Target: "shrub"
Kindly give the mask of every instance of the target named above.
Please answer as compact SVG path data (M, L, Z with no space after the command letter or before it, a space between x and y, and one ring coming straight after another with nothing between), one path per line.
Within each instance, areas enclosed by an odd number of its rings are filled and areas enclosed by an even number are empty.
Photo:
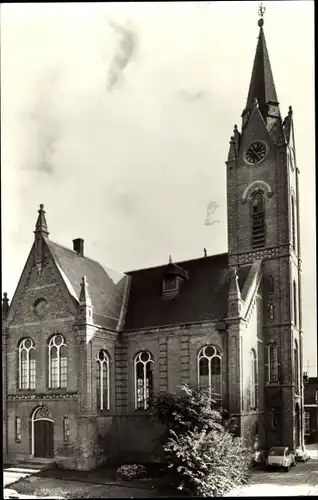
M233 488L245 483L247 479L253 451L244 449L241 439L233 436L226 430L221 431L213 430L209 432L204 429L200 431L196 429L178 436L171 430L171 436L164 448L169 454L170 466L178 473L176 487L194 496L221 496Z
M133 464L131 465L124 465L120 467L117 471L117 474L121 480L130 480L143 477L146 475L146 468L142 465Z
M228 491L246 481L252 460L253 452L243 446L242 440L235 436L236 426L234 421L227 416L209 390L197 389L192 389L185 385L181 387L182 393L179 395L167 393L157 395L154 399L154 415L166 426L166 431L162 437L164 450L172 473L171 477L174 487L194 496L216 496L223 495Z

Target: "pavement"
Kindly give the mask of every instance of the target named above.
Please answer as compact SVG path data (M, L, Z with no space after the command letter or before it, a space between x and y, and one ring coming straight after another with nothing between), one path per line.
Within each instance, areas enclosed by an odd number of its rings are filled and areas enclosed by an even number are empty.
M91 478L85 477L80 481L70 477L60 478L54 477L54 471L48 471L46 477L36 469L19 469L12 467L4 468L4 487L14 489L23 494L23 498L35 498L34 493L43 498L49 495L67 496L71 493L74 498L86 498L90 497L101 498L145 498L149 497L158 498L166 495L160 495L156 489L146 484L137 486L116 484L105 477L103 481L95 476ZM307 445L306 449L312 459L305 463L298 462L296 466L291 468L289 472L253 470L249 483L237 489L224 496L240 497L275 496L318 496L318 444Z
M242 497L291 496L318 496L318 444L316 443L305 447L311 458L307 463L298 462L296 466L291 468L289 472L254 470L249 483L230 492L225 496Z
M4 468L3 473L3 487L6 487L11 484L19 480L38 473L40 469L31 469L33 468L28 469L11 467L7 467L9 468Z

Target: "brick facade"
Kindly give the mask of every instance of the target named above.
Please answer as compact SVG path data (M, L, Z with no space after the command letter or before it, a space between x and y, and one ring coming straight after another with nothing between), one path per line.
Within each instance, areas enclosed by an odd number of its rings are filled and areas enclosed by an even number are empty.
M92 469L103 461L126 460L162 460L162 453L156 439L163 429L152 419L147 409L135 410L136 393L135 356L142 351L151 352L153 391L176 391L184 383L198 385L198 352L207 345L215 346L221 357L221 403L237 420L240 435L251 445L258 436L261 449L284 444L292 448L303 444L302 332L301 315L301 279L298 171L290 159L293 142L292 111L283 123L279 115L266 117L263 104L254 101L253 108L247 103L248 118L243 124L241 134L236 127L231 142L227 166L228 254L155 269L131 273L113 280L101 266L80 254L50 242L42 205L35 230L35 240L8 311L4 310L3 335L3 423L5 460L12 462L33 458L35 454L34 416L38 407L45 406L53 423L54 459L62 468ZM67 348L67 388L49 388L49 341L56 334L63 335ZM19 344L25 338L31 338L35 346L36 374L35 389L21 389L19 382ZM264 247L256 249L252 246L251 201L256 191L264 194L266 239ZM98 392L102 377L97 359L101 350L106 351L109 362L109 407L98 410ZM245 151L253 141L263 141L267 149L266 157L256 166L247 165ZM275 380L269 380L268 345L277 345L279 374ZM180 289L163 296L163 281L174 275ZM293 247L291 221L291 194L295 199L297 245ZM267 51L258 49L265 41L261 27L256 57L265 57L264 65L269 65ZM45 301L45 315L39 314L37 307L39 300ZM21 422L21 440L16 437L16 418ZM252 382L254 376L256 403L252 406ZM250 95L258 90L252 76ZM298 368L295 364L295 340L298 345ZM68 418L69 434L65 437L65 418ZM84 268L89 275L87 282L80 274ZM253 351L256 357L256 373L251 361ZM297 319L294 318L295 299L297 304ZM293 281L298 293L294 299ZM296 370L300 384L296 389Z

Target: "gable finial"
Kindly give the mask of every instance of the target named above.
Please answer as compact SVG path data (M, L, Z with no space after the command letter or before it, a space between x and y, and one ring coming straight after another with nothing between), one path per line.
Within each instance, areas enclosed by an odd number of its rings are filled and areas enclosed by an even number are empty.
M42 235L47 237L49 234L46 220L45 215L44 205L40 203L40 208L38 211L38 216L35 229L35 234Z
M264 24L264 16L266 9L266 7L262 4L264 3L260 3L259 6L258 14L260 18L258 21L258 25L261 29Z

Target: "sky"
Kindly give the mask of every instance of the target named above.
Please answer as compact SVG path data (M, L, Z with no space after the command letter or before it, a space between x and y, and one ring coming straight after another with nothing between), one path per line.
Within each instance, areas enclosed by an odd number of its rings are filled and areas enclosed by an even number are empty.
M2 288L12 297L33 241L33 232L40 203L44 203L51 239L65 246L72 247L72 239L82 237L85 241L85 254L118 271L126 271L166 263L171 253L174 262L203 256L203 247L211 255L227 251L226 190L226 159L234 124L241 125L241 114L245 106L258 34L258 2L203 2L50 3L1 4L1 114ZM264 28L282 116L286 116L289 105L293 105L300 184L301 235L303 271L304 364L309 366L309 374L316 374L316 259L314 111L314 2L300 1L267 2Z

